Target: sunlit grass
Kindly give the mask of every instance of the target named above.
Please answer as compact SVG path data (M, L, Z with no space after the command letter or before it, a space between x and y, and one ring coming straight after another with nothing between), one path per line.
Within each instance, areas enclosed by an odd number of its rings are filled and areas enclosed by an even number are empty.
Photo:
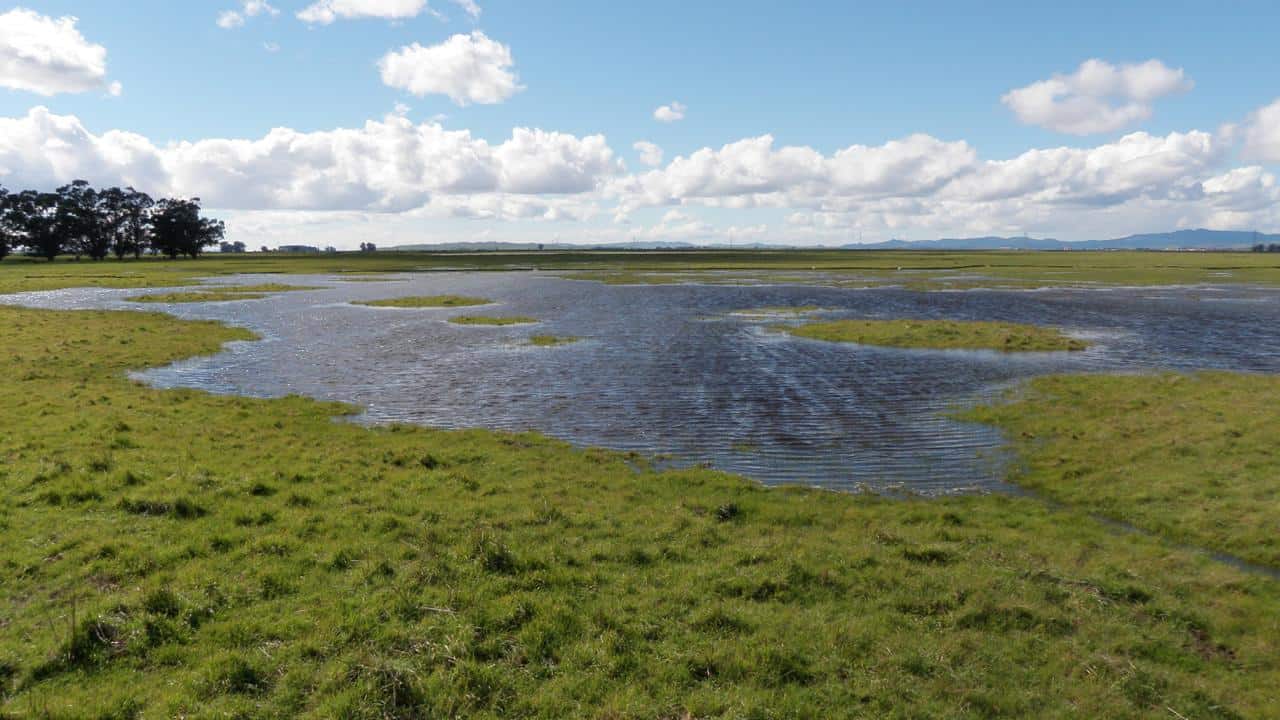
M524 316L491 316L463 315L449 318L449 322L462 325L505 326L527 324L533 324L539 322L536 318Z
M1017 323L939 320L836 320L823 322L813 322L795 326L779 325L777 329L795 336L818 340L909 348L962 349L986 349L1007 352L1032 351L1079 351L1089 346L1085 341L1070 337L1055 329Z
M492 304L492 300L482 298L453 295L437 295L433 296L416 296L353 302L353 304L373 307L394 308L443 308L472 306Z
M529 344L540 347L551 347L570 344L578 342L580 338L568 336L561 336L546 334L540 334L529 337Z

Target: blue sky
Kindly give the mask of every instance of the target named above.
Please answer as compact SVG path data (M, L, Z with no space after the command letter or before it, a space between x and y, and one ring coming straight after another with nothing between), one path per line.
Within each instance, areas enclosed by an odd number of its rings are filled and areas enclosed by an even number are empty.
M231 234L252 244L294 241L303 233L346 248L370 238L384 244L482 239L589 242L648 239L836 244L854 239L1024 232L1074 239L1198 226L1280 231L1275 172L1280 159L1279 11L1274 3L1236 2L1226 10L1199 3L765 3L600 3L479 1L477 17L453 0L332 0L328 22L306 13L313 0L183 2L53 0L0 9L0 182L11 187L67 181L69 172L103 183L128 182L158 194L197 194L228 220ZM662 148L662 163L648 166L633 145L642 140ZM676 122L659 122L654 112L674 102L687 108ZM379 63L397 54L400 80L389 80ZM442 87L463 88L484 100L451 98ZM517 127L544 134L512 145ZM217 19L231 10L244 22L223 28ZM268 139L272 128L288 128L293 137ZM1010 92L1032 87L1017 103Z

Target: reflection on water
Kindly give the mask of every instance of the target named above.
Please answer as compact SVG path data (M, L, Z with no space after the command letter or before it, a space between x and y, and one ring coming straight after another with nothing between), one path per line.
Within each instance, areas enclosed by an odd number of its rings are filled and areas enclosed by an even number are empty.
M769 482L795 482L837 488L900 486L927 493L999 487L1001 436L990 428L953 421L946 413L960 405L992 397L1014 380L1041 373L1216 368L1280 372L1280 291L1254 288L1155 288L921 293L898 289L851 289L774 285L701 285L614 286L515 272L416 274L394 282L344 282L333 277L289 276L283 282L330 286L252 301L156 306L181 317L224 320L259 332L262 342L232 344L224 353L138 374L152 385L264 396L294 393L363 405L365 422L410 422L436 426L534 429L578 443L668 455L677 463L704 463ZM783 336L768 326L796 318L733 313L744 308L814 306L824 310L813 317L937 317L1025 322L1060 326L1096 342L1088 352L1007 355L985 352L901 350L819 342ZM76 289L17 296L23 304L60 308L138 308L122 299L139 291ZM352 306L350 300L447 293L490 297L501 303L481 309L395 309ZM476 312L540 317L541 324L504 327L460 326L445 321L449 316ZM577 336L581 342L552 348L531 347L526 340L532 334ZM282 282L280 276L236 279L236 282Z

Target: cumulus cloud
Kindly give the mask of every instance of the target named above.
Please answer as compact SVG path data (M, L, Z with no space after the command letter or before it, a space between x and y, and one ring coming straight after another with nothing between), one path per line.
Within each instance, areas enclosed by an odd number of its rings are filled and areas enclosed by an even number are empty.
M50 187L79 177L101 184L129 184L155 192L201 197L212 206L228 209L355 210L401 212L424 206L434 194L459 195L502 193L513 195L560 195L586 193L623 169L603 136L578 136L518 127L507 141L494 145L465 131L449 131L434 123L417 124L396 114L360 127L308 133L278 127L260 139L209 139L158 146L140 135L115 131L94 135L76 117L55 115L43 107L31 110L25 117L0 119L0 181L12 186Z
M74 17L52 18L27 9L17 8L0 15L0 86L50 96L62 93L80 93L94 90L118 88L118 83L109 85L106 80L106 49L85 39L76 27L78 19Z
M346 213L371 223L385 217L573 222L615 218L612 231L590 230L589 237L695 238L711 242L765 235L773 242L844 243L864 232L867 240L1032 232L1073 239L1188 227L1271 229L1280 225L1280 189L1274 174L1261 165L1230 166L1234 148L1223 135L1198 131L1160 135L1138 132L1092 147L1035 148L1006 159L984 159L967 143L918 134L875 145L853 145L827 153L805 146L780 146L767 135L702 149L630 175L604 138L520 128L496 143L433 122L415 123L399 111L357 127L306 133L281 127L257 138L207 139L161 145L126 131L93 132L76 118L37 107L21 117L0 118L0 182L9 187L53 187L79 177L98 184L128 184L158 194L201 196L210 207L268 220L301 211L310 217ZM698 217L698 208L736 209L733 226L718 226ZM661 220L647 227L635 219L651 211ZM770 235L768 221L787 221Z
M639 141L633 144L633 147L639 154L641 162L646 165L652 167L660 166L663 162L664 152L662 148L652 142L644 141Z
M656 120L666 123L671 123L685 119L687 108L685 105L679 102L673 102L668 105L661 106L654 111L653 116Z
M459 6L466 14L474 20L479 18L482 12L482 11L478 4L473 0L450 0L455 4Z
M1237 135L1243 140L1243 153L1247 158L1274 163L1280 163L1280 98L1274 102L1252 113L1243 125L1233 129L1233 135Z
M216 23L221 29L231 29L242 27L246 22L246 18L255 17L261 15L276 16L280 14L279 10L264 0L242 0L240 10L227 10L220 13L217 18Z
M404 90L420 97L430 94L445 94L457 105L501 103L523 89L512 69L514 62L509 47L487 37L484 33L476 31L469 34L455 34L441 44L425 47L415 43L385 55L379 63L382 82L388 86Z
M330 24L340 19L372 19L403 20L415 17L427 8L427 0L319 0L297 12L297 17L306 23L324 25Z
M1189 91L1194 85L1181 68L1173 69L1154 59L1138 64L1114 65L1096 58L1083 62L1075 72L1067 75L1056 74L1052 77L1009 92L1002 97L1002 102L1013 111L1021 122L1069 134L1082 135L1111 132L1151 117L1154 101L1169 95Z

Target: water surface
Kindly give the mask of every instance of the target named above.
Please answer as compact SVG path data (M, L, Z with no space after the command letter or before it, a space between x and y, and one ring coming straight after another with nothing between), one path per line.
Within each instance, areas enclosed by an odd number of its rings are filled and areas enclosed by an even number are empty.
M902 488L928 493L1002 488L1002 440L997 430L948 417L958 407L997 397L1011 383L1040 373L1212 368L1280 372L1280 291L1242 286L939 292L776 285L669 285L617 286L569 280L535 272L405 274L393 282L347 282L331 276L245 276L216 282L322 284L325 288L237 302L140 306L123 300L138 290L75 289L10 296L7 300L42 307L164 310L183 318L223 320L256 331L263 341L231 344L223 353L137 374L149 384L267 397L293 393L354 403L366 409L359 421L539 431L580 444L639 451L683 464L704 463L771 483L801 483L836 488ZM1051 324L1095 343L1085 352L1004 354L994 352L907 350L820 342L782 335L769 327L792 318L745 316L733 311L760 307L813 305L829 309L813 317L942 318ZM484 308L430 309L373 308L351 305L352 300L445 293L489 297L498 303ZM452 314L524 314L542 319L538 325L502 327L460 326L446 322ZM530 334L575 335L581 342L547 349L528 345Z

